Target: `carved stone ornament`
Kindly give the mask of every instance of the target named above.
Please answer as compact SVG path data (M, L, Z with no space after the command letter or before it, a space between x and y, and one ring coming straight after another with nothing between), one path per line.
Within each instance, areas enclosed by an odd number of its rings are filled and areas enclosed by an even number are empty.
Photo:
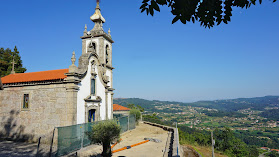
M109 78L110 77L106 76L106 70L104 66L105 65L100 65L100 69L101 77L104 83L106 84L109 82Z
M84 100L87 102L101 102L102 100L100 96L95 97L97 98L92 98L92 96L91 95L87 96Z

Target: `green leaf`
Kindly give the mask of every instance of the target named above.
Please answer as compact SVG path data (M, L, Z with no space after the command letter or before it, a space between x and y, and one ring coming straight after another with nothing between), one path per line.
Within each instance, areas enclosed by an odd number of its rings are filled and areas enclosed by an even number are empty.
M192 22L195 23L195 19L196 18L192 17Z
M140 9L147 8L145 7L149 4L145 3L142 5L141 5Z
M156 0L156 1L159 5L163 5L167 4L166 0Z
M180 16L178 15L172 20L172 24L173 24L179 20L180 18Z
M151 5L149 5L149 11L151 16L155 15L154 14L153 6Z
M153 0L151 2L151 4L156 11L160 12L160 9L157 3Z

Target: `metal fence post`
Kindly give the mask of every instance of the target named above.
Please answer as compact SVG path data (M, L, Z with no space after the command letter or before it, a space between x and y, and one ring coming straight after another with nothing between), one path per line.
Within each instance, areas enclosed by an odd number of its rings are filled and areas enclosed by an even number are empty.
M40 145L41 137L39 137L37 149L36 157L40 156L39 155L38 152L39 154L39 149Z
M51 142L50 147L49 157L51 157L52 153L53 140L54 140L55 129L54 127L53 134Z
M80 129L81 127L81 148L83 148L83 144L84 136L83 127L81 125Z
M176 123L176 131L177 145L177 156L179 157L179 135L177 125L177 121Z

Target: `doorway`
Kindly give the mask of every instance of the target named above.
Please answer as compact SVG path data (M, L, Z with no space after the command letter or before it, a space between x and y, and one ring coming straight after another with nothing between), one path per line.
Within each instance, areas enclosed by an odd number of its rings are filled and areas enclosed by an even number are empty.
M94 109L90 109L88 113L88 122L94 122L95 120L95 116L96 110Z

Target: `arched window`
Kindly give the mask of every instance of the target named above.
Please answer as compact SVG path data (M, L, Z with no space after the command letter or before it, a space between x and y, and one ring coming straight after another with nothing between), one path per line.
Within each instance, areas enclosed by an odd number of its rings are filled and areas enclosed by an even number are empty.
M106 61L105 59L107 65L108 63L109 65L109 57L110 49L108 45L106 45Z
M91 53L96 52L96 44L94 42L90 42L88 46L88 52Z
M95 95L96 91L96 81L93 77L91 80L91 94L94 95Z

